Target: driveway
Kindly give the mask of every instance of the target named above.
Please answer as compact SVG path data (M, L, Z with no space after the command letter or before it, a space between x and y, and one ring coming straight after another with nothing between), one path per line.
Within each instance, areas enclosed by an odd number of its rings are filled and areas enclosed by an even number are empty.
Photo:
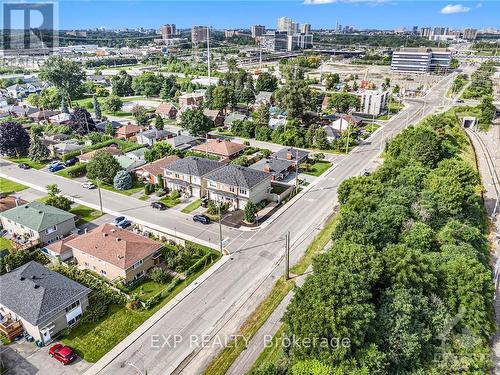
M45 374L56 375L65 375L82 374L93 364L87 362L80 358L71 364L65 366L49 356L48 351L51 345L46 347L38 348L32 343L26 342L23 338L19 341L6 346L2 345L0 348L1 359L8 369L5 375L29 375L36 374L41 375Z

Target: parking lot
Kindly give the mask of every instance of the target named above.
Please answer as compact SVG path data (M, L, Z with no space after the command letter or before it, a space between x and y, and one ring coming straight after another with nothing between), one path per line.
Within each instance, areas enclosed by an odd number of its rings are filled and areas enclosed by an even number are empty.
M80 358L70 364L65 366L53 358L48 355L49 348L55 343L45 347L39 348L21 338L20 340L11 344L0 346L0 356L3 363L7 368L6 375L24 375L39 374L62 375L83 374L92 364L87 362Z

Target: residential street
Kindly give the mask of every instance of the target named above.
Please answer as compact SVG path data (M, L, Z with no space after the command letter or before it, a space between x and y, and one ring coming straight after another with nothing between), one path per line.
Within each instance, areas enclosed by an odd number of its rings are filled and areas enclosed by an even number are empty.
M426 97L411 101L405 109L389 121L384 128L374 133L368 141L354 150L320 178L299 198L291 202L278 218L259 230L246 232L233 229L225 229L226 247L231 253L230 259L182 300L173 307L168 304L163 308L169 312L139 335L132 334L88 370L86 374L134 374L146 372L150 375L175 373L198 374L209 360L225 343L227 335L233 334L282 273L283 236L288 230L291 234L291 263L296 262L312 240L326 218L331 214L336 203L336 192L340 183L347 178L358 175L378 157L387 139L398 133L407 125L416 122L424 116L433 112L446 101L443 96L456 75L452 74L438 83ZM159 212L151 209L139 200L103 190L103 205L110 214L122 213L133 220L172 234L176 234L204 243L216 243L218 238L217 225L204 226L193 223L190 217L174 211ZM62 191L81 203L98 208L98 192L85 190L76 182L35 170L24 171L9 163L1 161L1 176L17 180L33 187L40 187L50 183L57 183ZM181 342L165 341L169 336L178 337Z

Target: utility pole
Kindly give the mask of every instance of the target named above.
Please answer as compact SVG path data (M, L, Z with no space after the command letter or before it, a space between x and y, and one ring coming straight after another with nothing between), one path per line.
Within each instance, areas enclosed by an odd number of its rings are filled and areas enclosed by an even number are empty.
M296 164L295 169L296 169L295 186L295 192L297 195L298 191L298 185L299 187L298 181L298 177L299 171L298 173L299 165L299 153L297 149L296 152Z
M345 153L348 154L349 148L349 144L350 130L350 126L348 123L347 136L346 145L346 149Z
M100 183L100 178L98 178L96 179L98 190L99 202L100 206L100 210L101 214L104 214L103 209L102 200Z
M219 226L219 233L220 251L221 255L225 255L223 253L223 240L222 233L221 216L221 208L222 202L219 202L218 206Z
M286 232L285 235L285 249L284 260L285 260L284 267L285 265L284 273L284 277L285 281L289 280L290 276L289 271L289 265L290 259L289 261L290 243L290 232Z
M259 44L259 69L262 69L262 40Z
M208 73L209 87L211 84L211 76L210 51L210 39L209 26L207 26L207 57L208 69Z

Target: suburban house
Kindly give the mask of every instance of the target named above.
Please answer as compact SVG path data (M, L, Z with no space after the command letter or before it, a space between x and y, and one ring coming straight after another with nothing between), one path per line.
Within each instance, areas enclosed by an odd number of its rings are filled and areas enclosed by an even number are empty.
M66 124L70 122L72 118L71 114L63 112L56 115L50 116L48 120L49 123L54 124L62 125Z
M272 92L260 91L255 97L254 107L255 107L266 105L271 105L273 102L273 94Z
M108 81L106 80L105 76L101 75L88 75L86 78L86 80L96 84L98 84L106 86L108 85Z
M286 125L286 118L284 117L280 117L274 118L276 117L272 117L269 119L268 126L270 129L275 130L278 126L282 126Z
M204 100L204 93L195 92L193 93L187 93L180 96L179 97L179 104L180 108L186 108L184 107L194 106L198 107L202 105Z
M346 115L342 115L332 122L330 126L334 129L335 129L341 132L347 130L349 126L360 126L362 123L362 118L352 115L348 114Z
M47 245L40 250L47 256L55 263L59 260L64 262L72 258L72 250L65 244L69 241L77 237L77 234L70 234L70 235L56 242Z
M7 91L8 95L14 98L22 98L26 97L31 94L39 94L44 88L48 88L50 86L44 82L32 82L30 83L14 84L14 85L7 87Z
M26 204L27 202L18 197L11 195L7 195L6 197L4 193L2 193L0 197L0 212L3 212L22 205Z
M12 239L17 242L30 241L39 242L42 244L49 244L59 240L75 230L75 223L76 215L49 205L34 201L24 205L16 207L0 213L0 220L3 227L9 234Z
M90 161L95 155L97 152L101 152L102 151L107 152L114 156L118 156L123 155L123 153L118 147L114 146L109 146L96 150L94 150L78 156L79 161L82 162L86 163Z
M186 150L196 145L197 143L197 138L187 135L181 135L183 134L170 138L165 141L170 144L173 148L180 150Z
M95 124L96 129L99 131L105 132L107 129L108 124L110 124L113 130L115 131L123 126L123 124L117 121L113 121L105 120L107 121L102 121Z
M159 130L154 128L149 130L141 131L136 134L136 142L143 145L152 146L155 142L173 137L175 134L166 130Z
M136 136L136 134L140 132L143 128L140 126L132 124L126 124L128 125L124 125L116 130L115 135L115 137L121 139L130 140Z
M280 181L287 177L291 170L293 170L294 166L291 160L271 159L262 159L256 163L250 166L250 168L262 171L271 174L273 180Z
M243 151L247 146L240 143L233 142L228 139L212 139L205 143L196 146L192 148L192 150L211 155L219 157L223 160L228 159L232 159L236 157L243 152Z
M203 108L203 113L206 117L210 119L214 125L214 126L218 127L223 125L225 120L223 115L222 115L221 111L217 110L213 110L205 108L204 110Z
M165 102L163 102L156 108L155 113L156 115L160 115L163 118L168 119L172 119L172 120L176 118L178 110L177 109L173 104Z
M35 107L24 105L13 105L8 108L8 110L9 114L16 117L26 117L30 115L39 111L39 109Z
M177 155L171 155L144 165L140 167L135 169L134 172L138 178L142 178L146 180L152 184L158 184L158 174L163 176L164 170L167 166L180 159Z
M50 145L49 148L55 155L60 156L64 155L70 152L83 150L84 146L79 144L76 140L70 140L66 141Z
M126 153L125 155L132 159L139 161L144 161L145 163L145 153L148 149L145 147L144 147Z
M55 335L64 329L72 326L78 322L88 305L88 296L92 290L34 261L31 261L5 274L0 277L0 331L12 339L24 331L43 344L49 343Z
M307 151L296 149L292 147L287 147L289 148L284 148L270 155L270 159L288 160L292 162L294 167L298 161L299 164L307 162L309 154Z
M216 202L229 203L231 209L235 210L244 208L249 201L256 204L265 199L271 189L271 174L265 172L250 168L232 164L228 164L209 173L204 176L208 193L208 198Z
M225 117L224 122L224 127L230 130L234 121L238 120L241 121L245 120L248 116L245 115L240 113L234 112L231 113Z
M28 116L31 120L35 122L48 121L50 117L60 114L60 111L56 110L40 110L37 112L35 112L28 115Z
M126 172L131 172L135 169L145 164L145 160L138 160L134 158L132 158L126 155L117 155L119 156L114 156L114 157L118 162L123 170L128 171Z
M164 174L168 189L179 191L188 196L193 196L197 198L200 198L206 195L206 182L202 177L208 173L224 166L224 164L219 162L203 158L195 157L190 156L176 161L167 166L164 170Z
M327 138L328 141L331 142L341 137L341 132L331 126L324 126Z
M159 263L160 251L163 245L144 236L122 229L110 224L103 224L89 232L81 235L67 242L66 245L72 249L73 259L77 264L81 268L90 270L99 274L111 281L122 280L126 283L139 279L146 275L147 271Z

